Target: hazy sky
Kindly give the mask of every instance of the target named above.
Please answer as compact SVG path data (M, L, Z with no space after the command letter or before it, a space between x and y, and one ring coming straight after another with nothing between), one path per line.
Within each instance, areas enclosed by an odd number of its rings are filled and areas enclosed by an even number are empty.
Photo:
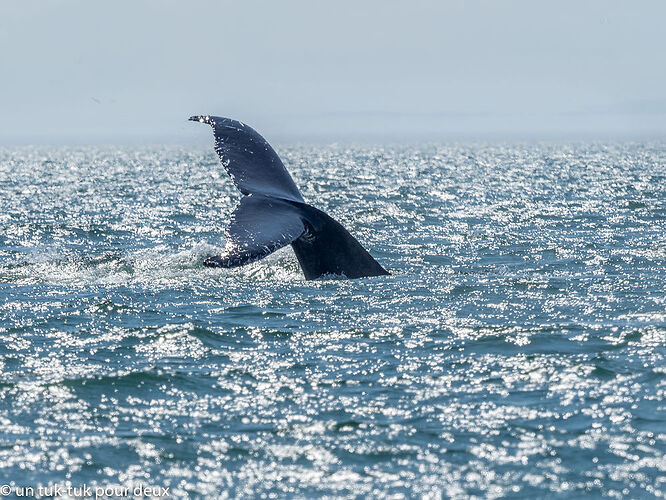
M273 138L435 137L516 136L666 136L666 2L660 1L370 1L139 1L20 1L0 2L0 142L53 142L186 140L203 135L202 128L185 120L192 114L216 114L241 119Z

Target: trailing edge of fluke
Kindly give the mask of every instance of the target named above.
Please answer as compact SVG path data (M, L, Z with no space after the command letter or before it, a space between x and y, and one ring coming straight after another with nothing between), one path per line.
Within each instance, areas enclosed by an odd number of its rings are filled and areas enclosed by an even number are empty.
M210 124L213 128L215 139L215 150L234 184L244 196L234 210L226 230L227 243L223 255L206 258L204 266L230 268L244 265L262 258L284 246L291 244L306 279L315 279L325 275L338 275L350 278L370 277L389 274L344 227L325 213L307 204L278 155L264 138L253 129L239 121L215 116L192 116L189 120Z

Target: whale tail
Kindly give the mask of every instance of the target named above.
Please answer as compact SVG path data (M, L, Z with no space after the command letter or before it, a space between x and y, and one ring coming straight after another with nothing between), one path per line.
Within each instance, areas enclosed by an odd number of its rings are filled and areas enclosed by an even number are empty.
M211 267L236 267L258 260L287 245L291 244L306 279L315 279L325 275L338 275L351 278L385 275L389 274L343 226L325 213L305 203L298 189L278 156L265 139L247 125L230 119L211 116L193 116L190 120L211 124L215 134L215 149L237 188L245 195L235 209L226 230L227 243L223 254L205 259L204 265Z

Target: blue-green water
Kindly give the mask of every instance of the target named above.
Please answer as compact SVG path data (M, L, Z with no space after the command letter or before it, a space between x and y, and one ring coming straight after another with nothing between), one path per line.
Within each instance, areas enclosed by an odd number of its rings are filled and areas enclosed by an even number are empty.
M339 219L393 275L385 278L305 282L290 248L238 270L204 269L202 259L223 247L223 226L239 197L210 148L21 148L0 150L0 482L13 486L62 485L151 485L169 487L171 497L467 497L649 497L666 495L666 146L659 143L547 145L303 146L277 148L307 200Z

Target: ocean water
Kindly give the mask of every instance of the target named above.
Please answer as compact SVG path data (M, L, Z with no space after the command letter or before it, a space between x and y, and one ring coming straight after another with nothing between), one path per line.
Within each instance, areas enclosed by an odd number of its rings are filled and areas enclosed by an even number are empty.
M393 275L369 279L304 281L290 248L238 270L204 269L201 260L224 247L223 228L239 197L210 147L0 148L0 482L12 488L46 486L132 487L139 484L169 488L170 498L247 497L495 498L664 497L666 488L666 144L654 143L347 145L277 147L306 199L342 222Z

